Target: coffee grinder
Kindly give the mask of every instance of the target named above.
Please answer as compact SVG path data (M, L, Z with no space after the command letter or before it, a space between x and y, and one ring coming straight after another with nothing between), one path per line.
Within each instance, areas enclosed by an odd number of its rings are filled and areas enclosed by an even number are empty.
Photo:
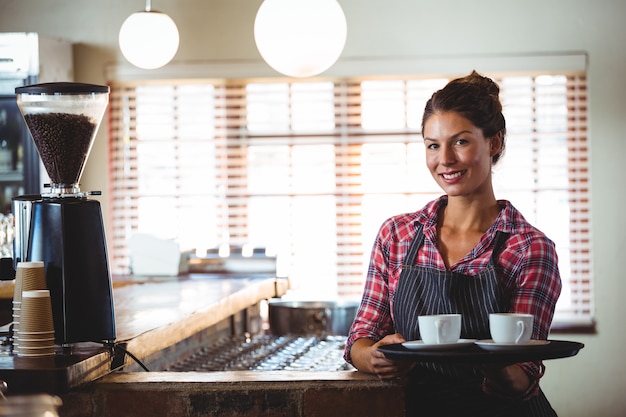
M112 343L116 337L112 288L101 208L99 201L87 198L100 192L80 192L79 181L109 99L109 86L63 82L30 85L16 88L17 102L51 182L45 187L46 191L32 201L29 218L22 220L30 224L16 225L16 229L28 229L25 261L44 261L47 285L51 295L56 344L68 347L77 342L91 342Z

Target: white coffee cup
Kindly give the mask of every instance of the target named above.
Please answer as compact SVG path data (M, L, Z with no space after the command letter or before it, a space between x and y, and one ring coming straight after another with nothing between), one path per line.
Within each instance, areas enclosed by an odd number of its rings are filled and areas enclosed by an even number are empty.
M489 316L490 331L492 339L495 343L508 344L525 344L529 342L532 334L534 317L532 314L510 313L494 313Z
M431 315L419 316L418 319L419 328L421 337L424 344L441 344L456 343L459 339L461 331L461 314L441 314L437 315Z

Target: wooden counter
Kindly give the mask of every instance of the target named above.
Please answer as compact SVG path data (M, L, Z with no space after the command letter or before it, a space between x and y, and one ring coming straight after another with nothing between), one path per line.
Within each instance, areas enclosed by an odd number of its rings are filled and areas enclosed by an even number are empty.
M405 387L401 381L380 381L375 376L355 371L322 372L298 371L164 372L167 358L176 358L187 349L193 351L221 332L238 334L248 330L260 301L286 294L289 281L270 276L230 277L215 275L188 275L172 279L144 277L117 277L114 281L114 297L117 332L116 348L108 349L95 344L78 344L69 352L59 352L54 357L31 360L0 352L0 378L8 382L9 395L33 392L46 392L59 395L63 403L59 410L60 417L142 417L146 415L193 417L204 415L218 417L271 416L315 416L380 415L405 417ZM150 372L143 371L121 346L148 366Z
M192 336L202 333L226 319L258 303L262 300L281 296L285 294L288 288L288 280L269 276L259 276L232 278L223 275L201 274L190 274L176 280L144 281L139 285L125 285L114 290L114 296L117 332L117 342L125 344L126 349L139 358L145 358L162 351Z
M113 294L115 309L117 344L140 360L158 356L187 338L207 331L217 324L263 300L283 295L288 289L288 280L265 275L241 277L207 274L193 274L172 278L136 277L115 277ZM63 351L59 348L53 357L37 358L18 357L10 353L9 346L4 346L0 351L0 379L8 383L8 393L45 392L59 394L108 374L113 370L133 364L134 360L117 349L107 348L95 343L77 343L68 351Z

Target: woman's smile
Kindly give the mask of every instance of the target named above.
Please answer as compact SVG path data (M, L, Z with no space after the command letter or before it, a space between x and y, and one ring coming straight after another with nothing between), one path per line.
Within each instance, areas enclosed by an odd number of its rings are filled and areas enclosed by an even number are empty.
M440 174L446 182L453 182L463 176L467 171L465 170L460 170L462 171L448 172Z

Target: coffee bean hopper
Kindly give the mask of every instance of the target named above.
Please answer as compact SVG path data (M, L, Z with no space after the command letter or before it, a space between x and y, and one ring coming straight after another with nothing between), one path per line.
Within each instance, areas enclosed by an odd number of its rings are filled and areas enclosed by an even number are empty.
M47 284L51 294L55 332L55 343L67 347L76 342L97 342L112 343L116 337L111 277L109 270L106 242L100 203L87 197L100 192L80 192L79 181L108 102L109 87L82 83L44 83L16 88L17 102L51 182L40 196L35 196L31 202L27 196L30 216L21 216L23 224L15 224L17 229L27 236L20 251L25 261L44 261Z

